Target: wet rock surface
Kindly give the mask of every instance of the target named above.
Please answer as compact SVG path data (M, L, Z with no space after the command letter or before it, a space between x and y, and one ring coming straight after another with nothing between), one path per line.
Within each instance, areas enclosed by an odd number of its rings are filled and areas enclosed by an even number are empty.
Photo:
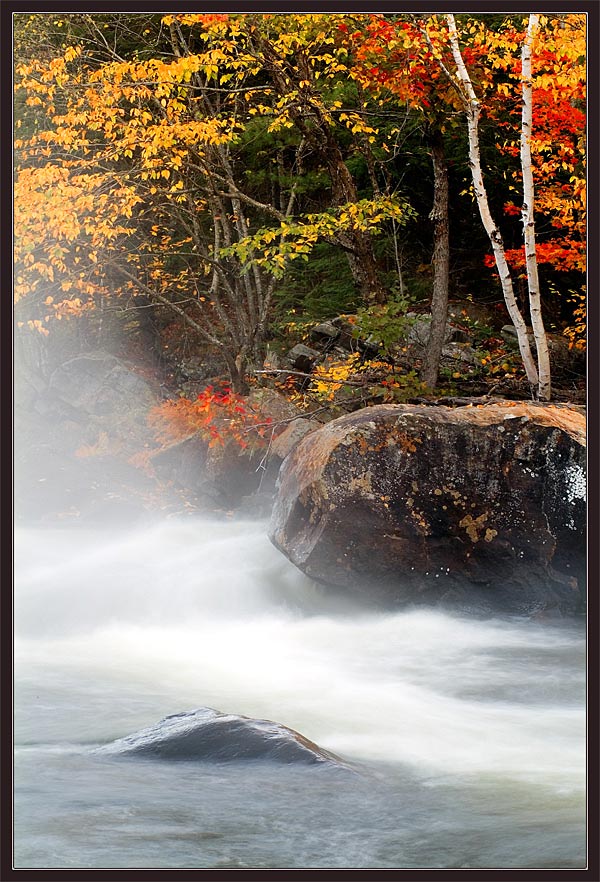
M324 764L349 768L339 757L322 749L299 733L278 723L219 712L211 708L201 708L191 712L184 712L166 717L155 725L96 749L97 754L119 757L133 756L174 761L234 762L263 760L281 763L308 764Z
M585 588L585 503L586 481L585 418L578 408L530 403L500 402L488 405L451 408L442 406L388 405L367 408L334 421L304 438L283 463L270 529L271 540L297 566L315 580L347 590L365 592L390 604L441 604L482 611L503 610L523 614L552 609L570 613L581 610Z

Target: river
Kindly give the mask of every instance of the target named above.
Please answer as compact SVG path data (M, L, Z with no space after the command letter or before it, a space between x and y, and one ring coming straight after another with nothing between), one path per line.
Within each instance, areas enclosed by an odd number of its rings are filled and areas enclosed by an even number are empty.
M14 862L16 868L573 868L585 867L585 626L577 620L537 622L511 617L476 620L436 610L386 611L335 596L306 579L268 542L265 523L191 517L153 522L124 531L18 527L15 536L15 805ZM92 748L151 725L167 715L203 706L284 723L356 765L356 774L323 767L123 760L94 754Z

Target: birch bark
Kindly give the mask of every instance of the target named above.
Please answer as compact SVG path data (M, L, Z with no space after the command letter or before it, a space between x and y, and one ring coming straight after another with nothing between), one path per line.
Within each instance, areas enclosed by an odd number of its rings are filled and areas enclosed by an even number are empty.
M455 21L453 13L444 15L448 25L451 49L458 75L459 89L467 120L469 145L469 162L475 194L482 222L491 243L506 305L511 319L516 330L520 353L532 394L537 398L539 382L538 373L529 343L526 324L516 301L501 233L494 222L490 210L482 172L479 142L479 120L481 108L461 53Z
M538 396L539 400L551 400L551 373L548 344L541 311L541 299L537 264L534 213L535 197L531 153L532 119L532 44L535 31L538 25L538 14L530 14L528 26L521 53L522 67L522 120L520 146L523 183L523 194L522 217L524 232L525 254L531 322L535 339L539 377Z

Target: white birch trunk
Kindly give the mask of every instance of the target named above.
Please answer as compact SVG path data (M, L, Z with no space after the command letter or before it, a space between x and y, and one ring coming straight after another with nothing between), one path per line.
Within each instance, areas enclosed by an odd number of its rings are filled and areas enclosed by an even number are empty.
M537 395L539 381L538 374L529 343L526 325L515 298L510 272L506 259L502 236L491 216L481 166L478 127L480 112L480 103L476 95L461 53L453 14L446 14L453 57L456 65L461 94L467 119L469 146L469 162L475 194L482 222L491 243L506 305L511 319L516 330L519 348L528 381L533 392Z
M536 346L539 377L538 396L540 400L551 400L551 374L548 344L541 311L541 301L536 254L536 243L534 217L534 202L535 198L531 156L532 114L532 46L533 36L538 24L538 14L530 14L528 26L521 53L522 63L522 120L520 146L523 183L523 196L522 215L530 313Z

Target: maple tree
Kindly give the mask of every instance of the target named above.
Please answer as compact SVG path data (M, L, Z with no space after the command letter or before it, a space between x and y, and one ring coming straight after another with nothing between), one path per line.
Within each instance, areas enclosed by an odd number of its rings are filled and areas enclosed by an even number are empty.
M247 405L243 396L235 393L227 385L218 390L209 385L193 400L183 397L167 400L151 409L148 418L148 422L158 442L164 446L197 433L205 437L209 447L222 446L232 441L243 450L262 446L267 430L272 428L272 419Z
M585 110L586 88L586 40L585 17L579 13L553 17L541 16L532 37L531 80L531 130L529 139L531 176L535 190L535 215L537 219L536 256L538 265L545 265L555 273L577 275L583 279L579 292L574 294L577 304L574 314L575 324L566 330L566 334L580 348L585 348L585 334L581 332L585 311L586 225L586 121ZM498 88L500 102L490 111L507 135L498 146L502 153L516 157L519 148L514 136L515 124L521 110L508 85L519 80L521 69L518 57L506 52L499 55L493 64L507 77L507 82ZM527 267L525 246L506 250L506 256L510 266L519 272ZM511 199L504 204L506 216L519 216L522 209ZM524 181L521 169L513 171L513 189L517 191ZM505 37L514 42L521 38L520 32L515 29ZM565 283L563 297L571 295L570 283Z
M424 36L423 23L415 16L390 17L373 15L362 18L363 27L350 34L355 54L352 75L381 100L389 100L390 96L412 111L417 116L432 158L434 185L433 204L430 215L433 226L433 278L431 300L432 317L429 342L425 352L420 374L422 381L432 389L437 382L446 324L449 290L449 262L450 258L448 165L444 145L444 131L449 122L447 95L449 87Z
M365 300L385 297L372 251L372 236L390 216L402 223L410 213L399 199L360 199L336 139L339 129L354 136L372 135L358 113L341 112L337 102L323 94L346 70L320 16L178 15L161 19L169 39L124 57L94 33L92 41L68 46L49 60L32 58L17 66L17 96L40 114L35 132L15 140L19 156L15 188L16 220L16 298L23 321L45 333L49 321L92 307L98 297L146 297L178 314L199 339L223 353L235 391L245 391L248 365L261 363L277 278L291 259L308 256L317 241L330 241L345 250ZM331 178L333 204L325 213L298 213L297 184L307 147L320 156ZM272 199L254 191L243 176L245 144L261 129L270 135L277 161L273 174L277 192ZM294 140L283 137L294 128Z
M246 392L248 375L262 367L271 321L283 285L293 268L312 261L315 249L325 244L344 254L363 304L386 305L392 296L390 281L381 270L382 240L397 249L400 228L416 216L400 193L402 147L395 143L403 119L425 136L434 175L432 329L420 376L434 387L446 320L449 257L447 148L459 149L458 120L470 105L468 81L474 91L479 117L497 132L505 177L498 184L520 195L523 167L531 167L535 197L524 201L535 210L537 263L572 272L585 268L584 35L582 15L542 16L528 39L522 15L489 24L485 17L461 16L455 39L443 15L183 14L75 14L60 16L53 35L43 29L43 16L22 16L16 69L15 280L17 322L45 334L55 321L104 308L109 302L158 304L189 329L202 346L221 352L235 393ZM532 67L530 160L522 154L522 49L529 45ZM567 290L576 300L571 336L574 345L582 345L585 303L569 277ZM524 249L504 248L505 265L518 273L527 269ZM525 342L521 349L532 387L541 383ZM517 196L504 204L506 223L523 212ZM523 342L525 324L512 309ZM457 57L463 60L466 77L458 77Z

